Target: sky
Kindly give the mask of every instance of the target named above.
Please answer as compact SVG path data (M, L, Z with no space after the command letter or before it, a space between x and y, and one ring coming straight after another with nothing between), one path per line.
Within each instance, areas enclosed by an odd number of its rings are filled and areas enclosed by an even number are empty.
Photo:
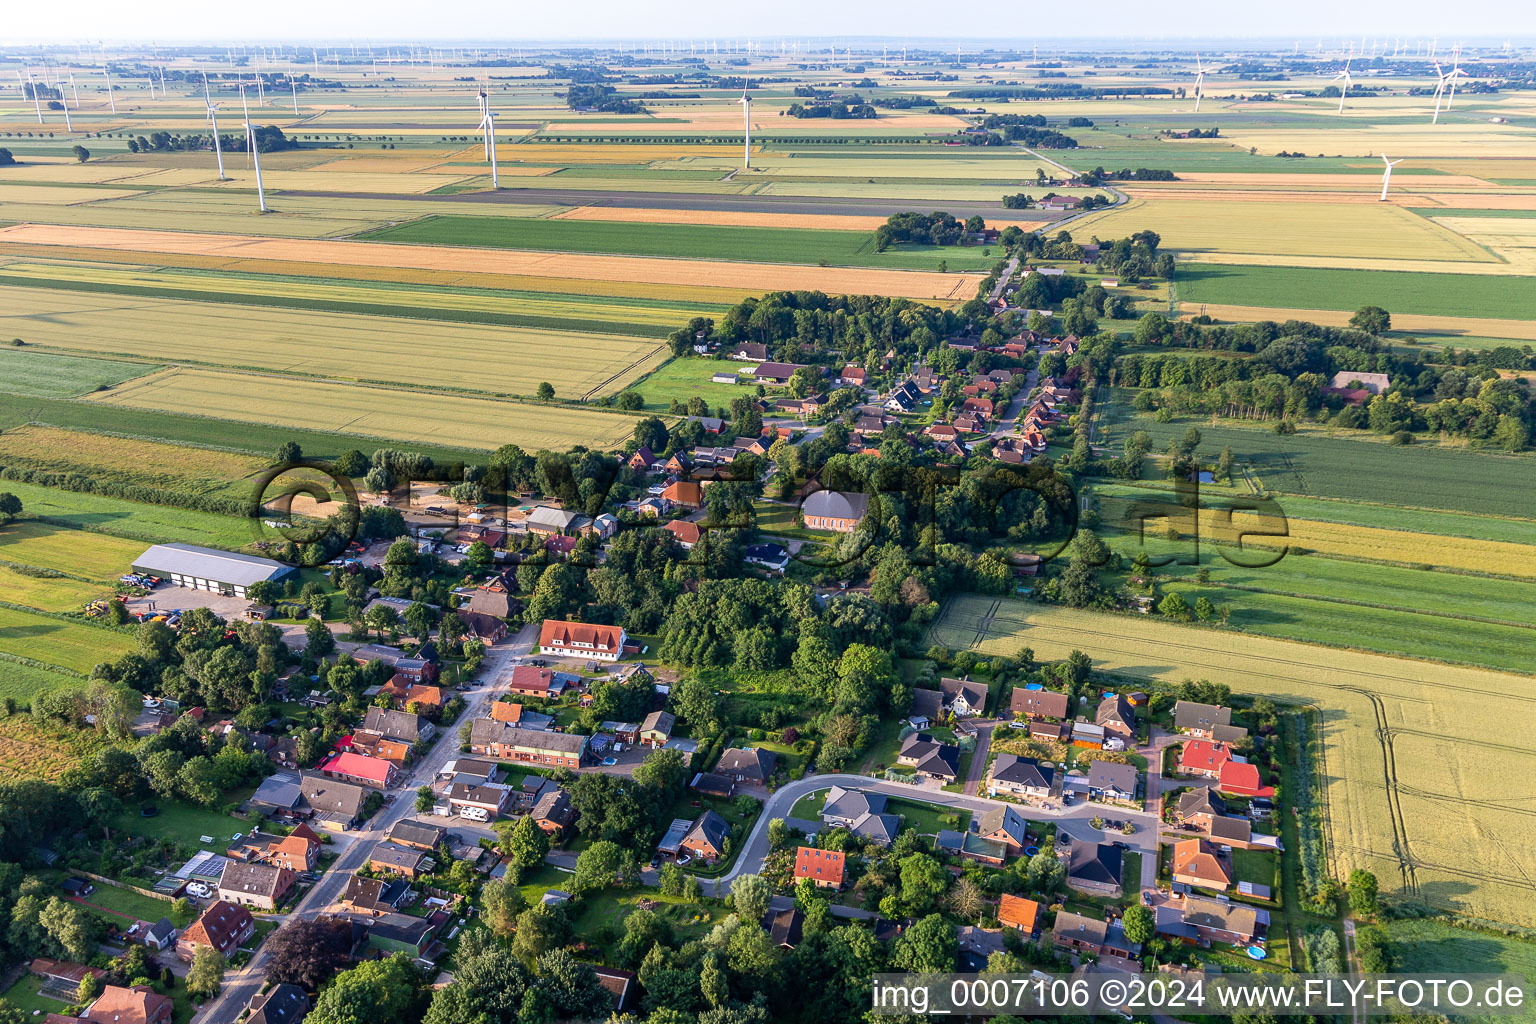
M758 39L842 40L909 39L915 41L968 40L1000 47L1049 39L1100 37L1170 45L1198 39L1324 40L1369 35L1374 38L1434 36L1444 39L1498 41L1522 34L1531 42L1530 0L1184 0L1167 4L1138 0L1101 0L1091 5L1024 4L1014 0L971 0L959 6L912 0L676 0L667 4L634 0L581 0L575 3L535 3L500 0L455 0L450 5L403 0L265 0L255 3L214 3L186 0L80 0L59 4L16 1L0 21L0 45L47 41L69 42L128 41L188 42L271 41L473 42Z

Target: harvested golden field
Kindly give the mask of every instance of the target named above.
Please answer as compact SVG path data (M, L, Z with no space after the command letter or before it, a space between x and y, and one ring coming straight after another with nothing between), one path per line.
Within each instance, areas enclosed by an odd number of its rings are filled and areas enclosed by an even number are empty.
M140 191L131 189L79 188L64 186L0 184L0 203L30 203L48 205L77 205L125 198L142 194Z
M0 461L7 465L43 469L58 469L61 463L77 470L108 477L126 473L137 482L147 482L181 491L194 492L218 490L258 474L272 464L267 459L209 449L177 445L29 424L0 433Z
M754 291L816 289L831 293L892 295L917 299L955 299L972 297L981 275L814 267L736 262L624 257L325 240L304 241L164 231L145 231L53 225L20 224L0 229L0 242L98 247L134 251L285 260L294 262L489 272L555 278L687 285L692 282Z
M566 450L577 445L614 451L632 436L637 417L619 413L388 388L214 370L180 369L142 378L114 390L93 395L91 399L108 405L159 410L221 419L291 426L389 440L409 440L475 450L491 450L513 441L530 450ZM557 397L563 390L556 380Z
M1181 183L1217 185L1236 185L1254 189L1275 188L1363 190L1379 193L1380 183L1378 176L1345 173L1204 172L1179 171L1177 176ZM1409 191L1460 187L1493 189L1498 187L1474 173L1425 175L1411 173L1411 164L1406 162L1394 171L1394 192L1398 185ZM1140 191L1143 186L1126 182L1126 190ZM1178 191L1164 184L1167 191Z
M413 149L398 156L373 155L345 156L313 166L310 170L317 172L373 173L388 174L445 174L457 177L464 175L463 168L443 168L444 157L422 156L419 150Z
M1221 132L1227 142L1238 147L1257 147L1260 153L1268 154L1283 151L1376 158L1379 153L1412 158L1490 158L1527 156L1536 141L1536 133L1513 124L1431 124L1429 118L1414 124L1373 125L1365 122L1381 112L1373 106L1351 107L1347 103L1344 116L1360 121L1347 131L1334 128L1301 128L1269 129L1235 124Z
M691 145L683 143L652 144L648 143L593 144L542 143L535 140L517 144L511 148L498 146L498 160L507 152L506 160L562 165L611 164L635 164L692 157L700 157L736 160L741 157L741 147L720 145ZM460 150L455 159L475 159L483 152L477 148Z
M1073 649L1089 654L1096 670L1175 683L1186 678L1201 678L1319 708L1325 751L1320 771L1325 786L1332 875L1342 880L1355 866L1375 871L1385 892L1407 892L1435 906L1472 916L1529 927L1536 922L1536 846L1508 840L1520 834L1536 800L1528 784L1490 792L1491 779L1529 780L1536 771L1536 751L1506 724L1527 719L1536 703L1536 680L1523 676L1313 646L1233 631L1174 624L1160 618L1105 613L969 595L953 599L929 633L929 640L955 649L1010 656L1028 645L1041 660L1063 659Z
M436 285L550 293L569 292L589 296L608 296L682 302L687 301L733 304L744 298L760 294L760 290L619 282L583 281L459 271L332 265L323 271L326 277L350 280ZM245 259L159 253L152 256L154 266L288 276L310 276L315 272L312 264L275 260ZM97 248L9 243L0 240L0 253L45 260L64 259L138 267L146 266L146 254Z
M1393 313L1392 320L1394 330L1499 338L1536 342L1536 321L1475 318ZM1282 319L1297 319L1330 326L1347 326L1352 313L1346 311L1266 307L1180 302L1181 313L1194 314L1203 310L1209 315L1221 320L1247 322Z
M541 381L559 380L565 397L586 398L606 394L661 362L667 349L658 339L263 306L0 286L0 308L27 310L26 314L5 316L6 327L36 345L100 355L108 351L135 356L153 353L157 359L414 385L531 396Z
M1134 199L1122 207L1073 222L1074 234L1117 237L1148 228L1162 235L1162 246L1182 253L1288 257L1299 265L1311 265L1316 253L1326 253L1330 259L1381 259L1495 263L1495 258L1475 244L1408 211L1380 203L1342 204L1314 203L1230 202L1223 200Z

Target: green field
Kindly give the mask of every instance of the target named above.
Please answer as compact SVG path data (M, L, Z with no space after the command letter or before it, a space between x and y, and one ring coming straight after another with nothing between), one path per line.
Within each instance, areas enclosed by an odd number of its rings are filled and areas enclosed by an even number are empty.
M1108 170L1147 168L1194 172L1303 173L1335 174L1356 173L1363 176L1380 172L1359 158L1322 158L1294 159L1261 154L1251 155L1244 149L1229 145L1172 141L1149 141L1139 144L1110 133L1075 130L1080 149L1051 152L1053 158L1080 172L1101 166Z
M64 671L15 662L4 658L0 663L0 698L14 697L20 706L26 706L34 695L43 692L81 685L84 681L82 677ZM4 627L0 625L0 643L4 643ZM0 765L0 776L5 774L4 765ZM5 746L0 741L0 750Z
M0 652L57 666L87 675L97 664L115 660L128 652L137 650L136 641L131 634L87 624L0 605Z
M1105 440L1115 449L1132 430L1145 430L1154 438L1153 451L1165 450L1170 440L1182 437L1188 426L1197 426L1203 438L1197 456L1212 463L1223 447L1230 446L1239 462L1248 464L1261 487L1273 492L1311 497L1352 499L1367 502L1514 517L1533 515L1530 495L1536 492L1536 458L1419 445L1408 447L1391 446L1378 435L1361 432L1358 440L1346 434L1331 436L1321 430L1305 429L1294 435L1277 435L1260 424L1244 425L1228 421L1213 426L1206 418L1180 417L1161 425L1149 415L1135 415Z
M1409 920L1388 921L1382 926L1389 939L1391 952L1395 960L1394 970L1402 973L1447 974L1507 973L1524 975L1528 979L1536 977L1536 942L1498 934L1454 928L1437 920ZM1526 1010L1517 1014L1494 1017L1458 1016L1452 1019L1460 1021L1536 1021L1536 1005L1527 1004Z
M70 397L91 391L102 385L115 384L157 369L159 365L97 358L69 356L32 351L22 348L7 347L0 350L0 390L19 395L59 398Z
M253 539L252 523L245 519L19 483L4 480L0 488L15 494L21 499L28 518L41 519L50 524L114 535L153 543L182 542L234 549L248 545ZM0 559L17 560L6 554L4 543L0 538ZM88 543L90 533L78 536L79 543Z
M299 443L308 458L332 459L355 447L371 452L370 440L352 434L260 423L248 423L157 411L144 411L86 401L21 397L0 393L0 430L34 422L60 427L212 447L270 457L277 448L289 440ZM394 438L389 447L422 453L443 464L483 459L483 452L428 442L417 442Z
M755 386L712 383L711 378L716 373L735 373L739 367L738 361L688 358L673 358L626 389L636 391L644 397L646 410L665 412L674 398L685 403L694 396L703 398L712 409L728 405L734 398L755 396Z
M1340 310L1353 310L1370 303L1396 313L1526 320L1536 319L1536 277L1365 270L1340 270L1274 266L1206 265L1183 264L1176 277L1179 299L1184 302Z
M941 260L947 262L949 271L983 271L990 268L998 256L984 256L980 247L894 246L881 254L875 251L873 232L806 229L668 225L660 224L435 216L359 234L357 238L398 243L419 243L693 259L808 264L926 270L936 270Z

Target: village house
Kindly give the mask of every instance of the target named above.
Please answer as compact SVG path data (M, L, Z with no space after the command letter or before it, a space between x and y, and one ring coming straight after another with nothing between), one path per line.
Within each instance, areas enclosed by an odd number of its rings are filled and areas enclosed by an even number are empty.
M1020 686L1011 691L1010 709L1015 716L1028 720L1059 719L1065 718L1069 714L1070 702L1066 694L1040 689L1033 690Z
M558 842L575 820L576 815L567 792L557 786L542 790L530 813L531 818L544 833Z
M1226 805L1211 787L1197 786L1180 793L1175 808L1174 819L1176 823L1193 825L1208 832L1212 819L1226 814Z
M420 715L411 712L373 707L367 709L363 722L355 732L377 735L409 744L429 741L435 733L435 726Z
M853 533L868 510L870 496L858 493L818 490L806 497L802 505L801 512L806 529Z
M226 864L218 886L218 898L225 902L273 911L287 896L297 882L297 873L287 868L267 864L230 861Z
M586 659L598 661L619 661L628 636L622 627L581 623L558 620L546 620L542 623L539 644L540 653L545 655Z
M369 856L368 866L375 872L398 875L407 879L414 880L431 869L432 857L425 851L389 843L380 843L375 845Z
M1122 894L1121 879L1122 857L1119 848L1109 844L1090 842L1074 839L1068 845L1065 857L1067 886L1081 892L1118 898Z
M702 795L724 798L728 798L734 795L736 788L736 780L714 773L696 773L690 783L689 788Z
M722 816L711 810L705 810L687 831L680 843L680 852L706 863L713 863L726 855L726 841L729 834L729 826Z
M348 751L335 754L318 765L319 771L329 778L382 790L393 787L399 779L399 768L391 761Z
M313 819L325 826L346 831L355 827L364 820L369 790L363 787L308 773L301 775L300 788L302 799L313 814Z
M446 791L448 805L454 814L464 816L467 810L477 817L483 814L486 820L494 821L506 812L513 797L512 791L505 785L484 782L473 776L454 777Z
M170 997L158 994L150 986L138 985L131 988L107 984L98 996L79 1018L94 1024L170 1024L173 1016L174 1002Z
M644 718L638 738L642 744L654 749L663 747L669 742L675 723L675 716L666 711L653 711Z
M996 797L1001 794L1030 800L1045 800L1051 798L1056 770L1041 764L1038 760L1007 753L999 753L994 759L987 777L987 791L989 796Z
M751 371L751 375L757 382L772 385L783 385L787 384L796 371L804 367L800 364L765 361L760 363Z
M629 456L625 463L626 467L640 473L650 473L659 461L649 447L642 445L633 453Z
M702 508L704 503L702 483L691 480L676 480L667 484L659 496L671 506L692 510Z
M660 528L672 536L674 543L683 550L690 550L702 539L702 529L697 522L685 520L672 520Z
M500 619L506 618L521 611L522 605L514 596L516 589L515 581L507 574L498 574L475 589L468 602L459 609L461 615L465 611L488 615Z
M1272 798L1275 792L1274 787L1263 785L1261 772L1256 764L1234 760L1229 760L1222 765L1218 774L1217 788L1220 792L1236 796L1255 798Z
M243 1024L298 1024L308 1012L309 1002L307 993L299 986L287 983L279 983L260 995L253 997L250 1004L251 1012Z
M562 696L569 685L576 681L578 677L546 668L530 665L517 665L508 678L507 693L526 698L557 699Z
M1230 888L1232 881L1230 870L1222 861L1215 848L1198 838L1177 841L1172 845L1171 872L1174 881L1186 885L1221 892Z
M1060 911L1056 917L1052 934L1053 946L1069 954L1075 953L1097 956L1102 954L1109 926L1107 922L1093 919L1067 911Z
M984 683L967 679L941 678L940 689L944 709L959 717L969 717L983 714L988 696L988 688Z
M768 359L769 353L767 344L759 343L740 343L727 357L734 360L761 362Z
M1104 698L1099 704L1094 723L1102 727L1107 737L1112 736L1118 738L1127 746L1133 745L1136 737L1137 730L1135 709L1124 695L1115 694Z
M724 776L742 784L765 785L773 773L777 759L775 753L759 748L743 747L727 749L722 755L715 768L715 773Z
M526 532L542 536L562 535L575 532L574 527L579 519L586 518L574 511L546 506L538 506L528 513L524 521Z
M982 839L1002 845L1007 848L1007 852L1016 855L1022 852L1026 845L1027 821L1019 811L1012 806L991 808L977 819L977 833Z
M1228 744L1203 740L1191 740L1185 742L1182 747L1178 766L1179 773L1213 779L1219 778L1223 766L1233 758L1232 750Z
M505 761L578 768L587 752L590 737L582 735L523 729L482 717L471 724L470 752Z
M412 849L431 852L436 850L439 845L447 836L446 828L409 818L403 818L392 826L385 837L389 842Z
M1034 900L1010 894L1003 894L1000 898L997 914L1000 926L1017 930L1027 940L1033 939L1038 930L1040 904Z
M851 364L844 367L839 374L839 381L844 385L856 387L863 387L867 380L867 372L864 368Z
M319 835L304 824L298 824L290 834L267 845L261 855L261 859L266 863L295 872L313 871L318 863L322 844Z
M412 891L410 885L402 879L381 879L352 874L347 880L346 886L338 901L342 905L373 914L389 913L399 908Z
M1227 707L1180 700L1175 704L1173 722L1175 729L1199 738L1230 744L1242 741L1248 735L1245 728L1231 725L1231 709Z
M1247 946L1266 936L1270 921L1268 910L1250 905L1191 894L1178 901L1171 901L1154 908L1156 933L1193 945L1201 943L1226 943L1238 946Z
M928 733L916 732L906 736L898 752L898 764L915 768L918 775L947 784L955 781L958 777L960 752L957 746L936 741Z
M1088 794L1090 800L1129 806L1135 805L1138 786L1138 770L1134 765L1095 760L1090 765L1088 776Z
M845 855L841 852L802 846L797 848L793 874L794 879L808 878L818 887L838 889L842 887L845 877Z

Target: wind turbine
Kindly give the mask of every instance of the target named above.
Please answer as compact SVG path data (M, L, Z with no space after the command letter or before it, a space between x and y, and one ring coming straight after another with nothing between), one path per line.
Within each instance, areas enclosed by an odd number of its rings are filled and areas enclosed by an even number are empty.
M112 112L116 115L115 96L113 91L113 87L109 72L104 67L103 74L105 79Z
M1334 82L1343 79L1344 84L1341 89L1338 112L1342 113L1347 92L1352 82L1352 77L1349 71L1350 60L1347 59L1345 68L1335 75Z
M490 108L488 98L483 101L483 114L479 126L484 134L486 150L491 167L493 191L499 189L499 181L496 157L496 153L494 120L496 115Z
M244 122L247 150L254 162L260 210L263 213L269 212L264 200L264 193L255 134L249 120L248 105L246 101L245 87L242 82L241 89L241 95L244 114Z
M296 81L290 72L289 77L295 117L299 117L300 113L296 93Z
M27 78L32 94L38 122L40 124L44 123L41 111L40 100L37 84L32 74L29 69Z
M205 77L205 93L206 119L211 127L220 181L227 180L223 169L221 143L216 116L217 105L212 104Z
M1434 91L1435 107L1432 124L1437 124L1441 112L1444 95L1447 83L1453 77L1443 71L1440 64L1434 63L1437 74L1437 84Z
M1449 93L1447 97L1446 107L1447 111L1453 106L1456 87L1455 77L1469 77L1467 73L1459 67L1459 45L1453 53L1453 68L1447 75L1449 82Z
M750 119L751 101L744 85L744 90L739 102L742 106L744 118L744 157L743 170L750 169Z
M78 93L78 89L72 71L69 75L69 81L73 94L75 106L78 111L80 104Z
M1197 74L1195 80L1195 102L1194 111L1198 112L1202 95L1203 85L1205 70L1202 65L1198 51L1196 52Z
M1385 154L1381 154L1385 167L1382 183L1382 189L1380 201L1386 201L1393 167L1397 164L1401 162L1403 157L1396 161L1388 160Z
M67 102L60 102L66 123L66 132L72 132L73 131ZM62 87L60 90L62 100Z

